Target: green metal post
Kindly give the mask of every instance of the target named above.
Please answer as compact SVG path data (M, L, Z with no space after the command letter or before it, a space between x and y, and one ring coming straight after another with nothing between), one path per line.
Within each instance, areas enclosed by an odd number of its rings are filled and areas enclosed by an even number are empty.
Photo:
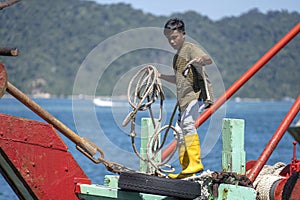
M154 126L151 118L142 118L141 125L141 141L140 154L143 159L147 160L147 145L154 131ZM142 160L140 162L140 171L143 172L154 172L154 168L148 163ZM156 158L158 162L159 161L161 160L161 153L159 153ZM155 123L157 123L157 120L155 120Z
M222 167L223 171L230 172L236 172L239 174L245 174L246 163L246 158L244 148L244 120L240 119L225 119L227 118L223 119L222 130L222 140L223 144L222 159Z

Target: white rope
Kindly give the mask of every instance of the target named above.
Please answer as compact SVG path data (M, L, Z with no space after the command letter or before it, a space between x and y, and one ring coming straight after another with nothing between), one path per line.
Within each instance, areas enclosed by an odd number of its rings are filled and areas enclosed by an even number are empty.
M270 190L271 190L274 183L284 178L285 177L283 177L279 175L280 173L286 165L287 164L281 163L283 162L278 162L272 166L270 165L265 165L260 172L253 184L254 187L258 193L258 196L260 200L269 200L270 198Z
M155 67L151 65L148 65L140 70L134 75L130 81L127 92L127 97L129 103L133 109L126 117L121 125L126 126L131 120L131 131L130 135L132 140L132 145L133 149L136 154L141 160L150 164L155 168L156 172L162 175L164 175L159 172L169 173L175 171L172 167L166 164L172 157L175 153L176 149L162 162L160 162L156 159L166 140L169 128L170 129L174 130L175 135L179 138L179 134L175 128L171 124L172 118L171 116L170 124L160 128L163 110L163 102L165 98L164 93L162 89L162 85L158 76L159 73ZM135 130L135 123L136 115L138 111L144 111L149 110L152 121L154 127L154 131L149 140L147 144L146 155L147 153L147 159L143 158L138 151L135 145L134 139L136 135ZM151 104L157 100L160 99L160 107L159 118L155 120L152 113ZM166 131L161 143L159 144L160 140L159 139L160 133L166 129ZM163 167L171 168L169 170L163 169ZM135 89L133 89L133 84L136 83ZM134 94L132 97L132 92Z

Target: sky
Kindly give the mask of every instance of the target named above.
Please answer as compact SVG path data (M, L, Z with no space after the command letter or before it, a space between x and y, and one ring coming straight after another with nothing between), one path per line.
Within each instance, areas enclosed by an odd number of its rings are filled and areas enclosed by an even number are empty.
M218 20L224 17L238 16L254 8L258 8L261 12L265 13L270 10L274 11L275 10L281 11L282 10L286 10L290 12L296 11L296 12L300 13L300 0L205 0L207 1L201 0L149 0L93 0L101 4L124 3L131 4L132 8L140 9L147 13L151 13L157 15L163 15L167 16L175 12L183 12L191 10L195 11L203 15L208 17L213 20Z

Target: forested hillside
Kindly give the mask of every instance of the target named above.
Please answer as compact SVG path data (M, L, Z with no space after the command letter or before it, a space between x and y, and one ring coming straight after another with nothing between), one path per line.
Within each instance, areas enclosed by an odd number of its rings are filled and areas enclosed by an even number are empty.
M263 14L258 10L252 10L238 17L225 18L218 21L213 21L199 13L193 12L175 13L171 16L156 16L137 10L126 4L102 5L90 1L70 0L26 0L0 11L0 47L17 47L20 52L18 57L0 57L7 69L10 81L20 89L29 94L37 92L46 92L59 96L71 95L76 74L81 64L89 52L98 44L111 36L130 29L144 27L162 27L168 18L175 16L182 19L186 22L187 34L192 38L201 43L213 58L220 70L226 89L295 25L299 22L300 14L295 12L280 11ZM273 98L280 99L286 96L295 98L299 95L300 87L300 37L299 35L291 42L236 94L241 97L258 98ZM101 80L101 85L97 91L97 95L110 95L116 81L133 66L140 64L138 60L143 59L158 63L164 59L164 53L159 53L141 50L138 54L125 56L112 64L113 66L106 70L105 80Z

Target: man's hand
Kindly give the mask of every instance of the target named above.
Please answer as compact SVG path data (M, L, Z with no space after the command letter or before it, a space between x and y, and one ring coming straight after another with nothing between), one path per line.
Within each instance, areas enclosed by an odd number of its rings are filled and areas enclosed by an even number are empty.
M205 103L205 109L209 109L207 108L211 107L211 104L212 106L214 102L211 100L205 100L204 105Z
M148 74L150 73L152 69L151 68L149 65L147 68L146 66L146 70ZM157 69L157 74L158 78L161 78L161 74Z
M193 65L199 66L203 66L211 64L212 62L211 58L207 55L206 55L199 57L195 57L194 60Z
M161 78L161 74L162 73L158 72L157 73L158 78Z

